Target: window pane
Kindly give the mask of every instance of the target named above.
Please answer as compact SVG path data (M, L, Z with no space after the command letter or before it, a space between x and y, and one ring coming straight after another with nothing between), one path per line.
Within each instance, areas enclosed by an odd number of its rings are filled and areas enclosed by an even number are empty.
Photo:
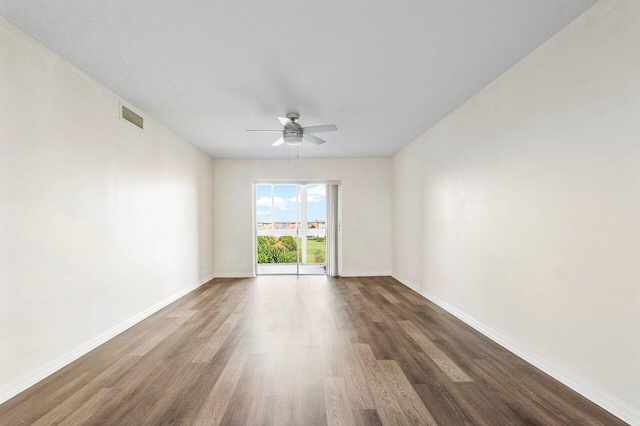
M294 185L274 185L274 195L273 199L274 205L274 220L276 229L296 229L297 216L296 211L297 204L296 202L298 186Z
M271 229L271 185L256 185L256 214L257 228L258 230Z
M307 210L306 261L307 264L326 264L326 214L327 210L326 189L326 185L322 185L308 185L306 190L307 196Z

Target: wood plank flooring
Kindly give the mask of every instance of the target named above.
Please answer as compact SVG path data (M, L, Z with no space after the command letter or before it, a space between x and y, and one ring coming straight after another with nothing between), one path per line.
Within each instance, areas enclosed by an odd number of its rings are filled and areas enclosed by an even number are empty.
M214 279L0 406L0 425L169 425L520 425L619 425L623 422L488 339L421 296L389 277L349 278L271 276L252 279Z

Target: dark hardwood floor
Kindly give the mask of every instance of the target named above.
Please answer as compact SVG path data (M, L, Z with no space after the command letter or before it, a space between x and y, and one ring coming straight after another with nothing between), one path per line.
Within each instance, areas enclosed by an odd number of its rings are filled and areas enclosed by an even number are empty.
M625 423L507 351L392 278L344 278L271 276L252 279L218 279L211 281L0 406L0 425L73 425L86 424L151 425L180 424L189 425L246 424L303 425L327 424L526 425L616 425Z

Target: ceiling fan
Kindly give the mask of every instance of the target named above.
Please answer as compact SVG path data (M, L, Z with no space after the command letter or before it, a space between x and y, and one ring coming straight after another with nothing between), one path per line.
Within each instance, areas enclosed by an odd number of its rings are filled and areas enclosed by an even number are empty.
M278 146L284 144L294 146L300 145L303 142L310 142L317 145L324 144L326 141L313 135L313 133L318 133L336 131L339 129L334 125L322 125L302 127L297 121L300 116L298 112L288 112L285 117L278 117L278 121L285 127L281 130L246 130L250 132L281 132L282 136L272 146Z

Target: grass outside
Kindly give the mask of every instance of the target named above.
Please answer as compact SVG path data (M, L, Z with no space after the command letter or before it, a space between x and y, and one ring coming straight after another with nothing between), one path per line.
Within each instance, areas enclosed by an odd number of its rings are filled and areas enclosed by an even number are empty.
M320 249L326 260L326 240L321 242L317 241L314 239L307 239L307 246L306 263L317 263L315 260L315 251ZM301 238L298 238L298 247L301 248Z
M321 250L326 260L326 241L319 242L312 239L307 239L307 263L316 263L315 258L315 250Z

